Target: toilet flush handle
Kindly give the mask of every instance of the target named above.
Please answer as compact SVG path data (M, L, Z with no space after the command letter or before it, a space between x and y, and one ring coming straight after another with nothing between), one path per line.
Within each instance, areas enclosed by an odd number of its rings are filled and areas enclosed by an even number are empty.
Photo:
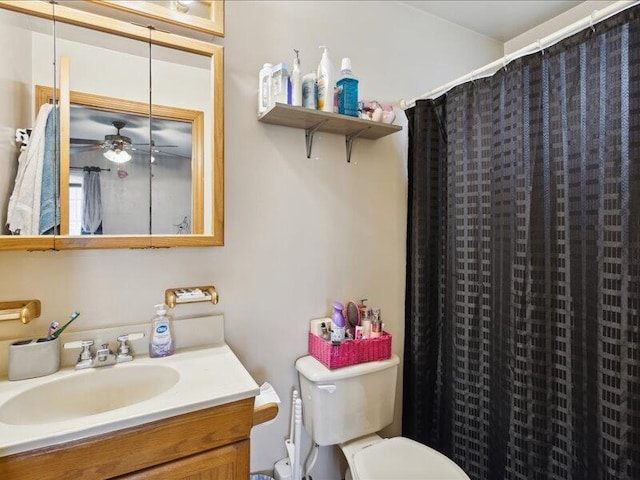
M332 393L336 391L336 385L334 384L326 384L322 385L318 385L317 387L318 389L326 391L331 394Z

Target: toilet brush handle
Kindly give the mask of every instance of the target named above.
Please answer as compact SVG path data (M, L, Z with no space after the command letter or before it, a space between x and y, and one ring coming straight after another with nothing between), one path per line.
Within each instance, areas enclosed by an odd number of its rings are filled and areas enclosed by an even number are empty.
M301 450L301 434L302 412L302 402L300 398L297 398L295 402L294 408L295 422L295 433L294 437L295 449L295 454L293 468L294 473L293 476L293 480L302 480Z
M298 389L294 389L292 393L291 414L290 420L290 424L289 439L293 442L295 441L294 436L295 413L295 407L296 401L299 397Z

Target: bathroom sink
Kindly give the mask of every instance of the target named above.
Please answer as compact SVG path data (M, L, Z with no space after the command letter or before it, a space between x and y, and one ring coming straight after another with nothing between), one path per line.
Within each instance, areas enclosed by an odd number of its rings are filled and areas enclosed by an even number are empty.
M133 361L104 367L81 370L74 370L78 352L70 350L61 351L61 369L51 375L16 381L0 376L0 466L3 457L103 435L254 397L260 393L259 387L228 345L224 341L224 318L220 316L205 316L174 320L174 332L181 345L172 356L152 358L144 354L135 355ZM124 332L141 332L149 326L145 323L64 334L64 342L101 338L116 338ZM144 352L148 350L147 336L134 342L133 351ZM2 343L0 339L0 371L2 366Z
M77 372L73 375L37 385L22 392L0 406L0 422L12 425L35 425L85 417L133 405L153 398L171 389L181 379L178 371L166 365L148 365L123 364L110 367L91 369Z

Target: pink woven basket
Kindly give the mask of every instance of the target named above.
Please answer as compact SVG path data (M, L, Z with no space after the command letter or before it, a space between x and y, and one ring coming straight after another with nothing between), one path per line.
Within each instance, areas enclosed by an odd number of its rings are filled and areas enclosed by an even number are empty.
M384 331L382 337L357 340L353 340L344 342L339 345L334 345L329 341L324 340L309 331L308 342L309 353L330 369L338 368L365 362L389 359L391 356L391 349L392 335Z

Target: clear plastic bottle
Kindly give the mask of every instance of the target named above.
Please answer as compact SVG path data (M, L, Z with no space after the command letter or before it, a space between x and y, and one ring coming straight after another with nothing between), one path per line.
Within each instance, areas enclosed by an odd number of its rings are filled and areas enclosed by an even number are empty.
M302 75L300 69L299 51L294 49L296 56L293 62L293 68L290 79L292 92L291 93L291 105L296 106L302 106Z
M156 314L152 321L152 329L149 344L149 354L152 358L169 356L173 354L175 347L172 334L171 322L172 318L167 312L168 307L164 304L155 305Z
M316 75L314 72L304 75L302 85L302 106L306 108L313 109L317 109L317 99L318 95L316 79Z
M262 114L270 108L272 103L271 92L271 79L273 71L273 65L270 63L265 63L259 73L259 82L258 105L258 114Z

